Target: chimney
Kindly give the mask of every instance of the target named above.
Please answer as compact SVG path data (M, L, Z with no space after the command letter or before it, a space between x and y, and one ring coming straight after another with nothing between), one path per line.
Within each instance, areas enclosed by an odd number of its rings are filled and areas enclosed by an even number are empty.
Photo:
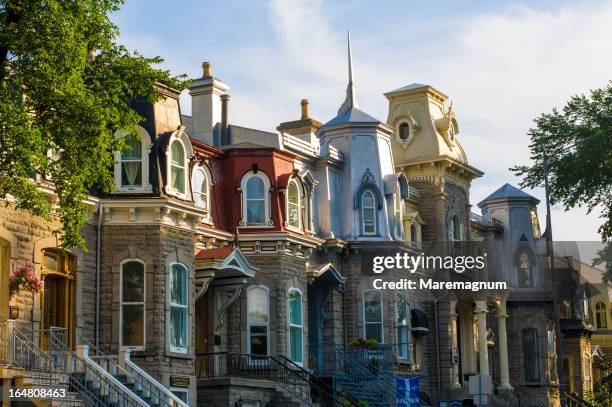
M221 97L221 145L227 145L231 144L229 139L228 118L228 104L230 97L228 94L222 94Z
M226 95L230 88L219 79L213 76L212 69L212 64L208 61L204 61L202 65L202 78L195 80L189 88L189 92L192 99L192 128L190 136L194 139L214 146L213 137L213 129L217 124L222 122L222 95Z
M301 102L301 120L304 120L309 119L309 114L308 110L309 102L307 99L302 99Z

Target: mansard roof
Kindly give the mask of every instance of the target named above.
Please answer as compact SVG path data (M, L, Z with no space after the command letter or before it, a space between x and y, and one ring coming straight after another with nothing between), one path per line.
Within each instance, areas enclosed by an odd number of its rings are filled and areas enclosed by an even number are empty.
M481 206L488 202L492 201L501 200L525 200L530 201L537 205L539 202L539 200L531 195L515 187L508 183L506 183L501 187L497 190L488 196L477 205Z

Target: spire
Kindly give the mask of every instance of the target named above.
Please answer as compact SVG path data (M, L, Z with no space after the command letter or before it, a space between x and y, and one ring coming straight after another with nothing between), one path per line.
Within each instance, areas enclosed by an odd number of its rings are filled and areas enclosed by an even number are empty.
M351 46L350 33L351 32L347 31L348 49L348 68L349 80L346 92L346 96L345 100L338 111L338 116L353 108L357 108L357 104L353 79L353 70L352 63Z

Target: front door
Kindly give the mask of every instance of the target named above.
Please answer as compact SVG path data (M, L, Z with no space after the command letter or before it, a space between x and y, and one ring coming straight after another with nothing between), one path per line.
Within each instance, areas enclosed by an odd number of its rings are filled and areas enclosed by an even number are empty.
M67 346L72 347L73 339L74 313L74 272L73 268L74 260L70 255L64 252L47 250L44 254L42 272L44 280L44 289L41 295L41 333L40 337L42 349L48 350L50 345L50 334Z

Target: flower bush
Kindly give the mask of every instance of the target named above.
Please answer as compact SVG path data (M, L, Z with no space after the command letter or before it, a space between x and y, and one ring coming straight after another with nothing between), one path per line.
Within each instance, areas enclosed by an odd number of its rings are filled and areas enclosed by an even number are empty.
M349 348L354 349L365 349L375 347L378 345L378 341L374 339L354 339L349 342Z
M26 265L15 269L12 274L10 280L10 295L12 296L22 290L26 291L34 295L39 293L43 289L44 283L43 279L37 276L32 266Z

